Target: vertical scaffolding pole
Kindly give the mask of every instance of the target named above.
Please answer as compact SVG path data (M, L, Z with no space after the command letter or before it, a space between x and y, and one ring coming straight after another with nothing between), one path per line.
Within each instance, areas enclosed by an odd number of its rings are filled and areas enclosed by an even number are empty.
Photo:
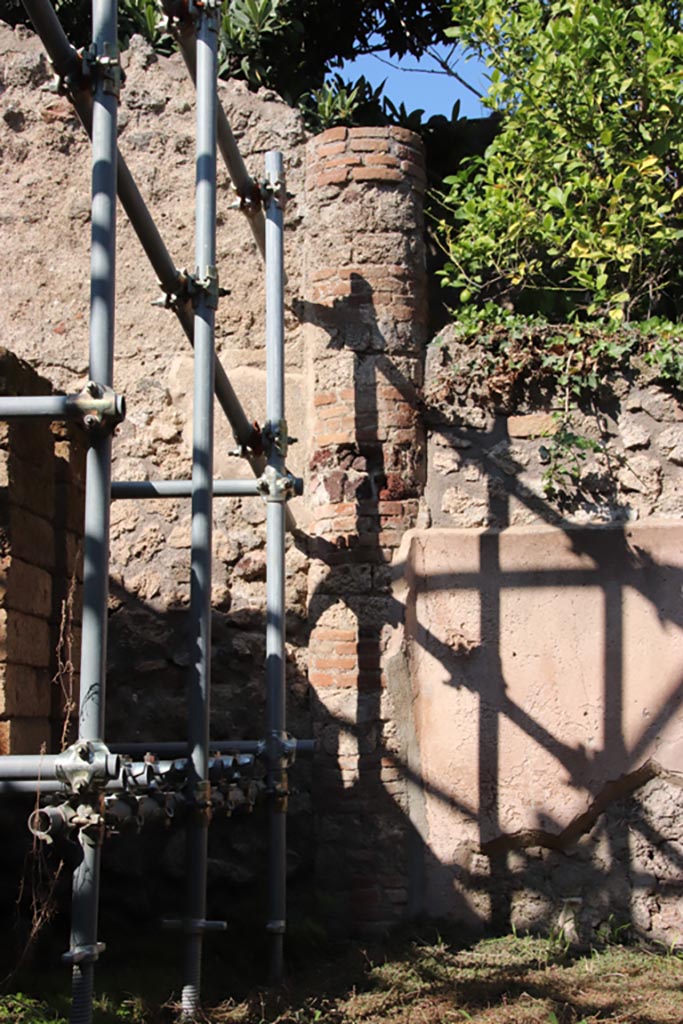
M269 827L268 916L267 928L271 938L269 974L271 982L279 982L283 972L283 949L286 918L286 837L287 777L284 743L286 737L284 620L285 598L285 537L286 491L278 486L284 473L288 438L284 410L284 325L283 210L285 194L282 153L271 151L266 154L266 187L268 195L266 210L266 434L268 445L268 471L272 482L267 504L266 685L266 737L268 756Z
M215 231L216 203L216 89L217 15L215 6L208 4L198 9L197 47L196 162L196 300L194 322L194 380L190 628L191 660L188 687L188 794L193 812L188 827L187 847L188 891L186 954L182 1002L182 1018L192 1021L199 1009L203 934L206 927L206 889L208 838L211 804L208 773L211 649L211 597L212 551L214 345L214 323L218 292Z
M93 46L90 57L93 80L91 283L89 353L90 376L94 389L113 386L117 167L117 0L92 0ZM93 438L87 453L86 470L84 566L79 731L80 741L103 741L104 726L112 437L107 428ZM101 840L99 832L80 831L83 859L74 873L70 952L65 957L73 966L72 1024L90 1024L92 1017L92 995L94 964L102 948L97 939Z

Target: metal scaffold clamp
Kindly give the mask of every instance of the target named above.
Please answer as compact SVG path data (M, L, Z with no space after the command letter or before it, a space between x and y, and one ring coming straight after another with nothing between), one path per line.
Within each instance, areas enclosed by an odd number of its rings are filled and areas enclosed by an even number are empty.
M117 53L112 54L107 43L103 44L103 52L99 53L94 42L89 49L78 51L81 58L83 76L95 83L101 82L103 91L108 94L113 95L119 98L123 79L123 74L119 58Z
M202 780L196 786L193 795L192 805L196 815L196 820L202 825L207 826L211 823L213 806L212 801L212 792L211 783L207 780Z
M197 306L200 298L204 297L207 307L217 310L219 298L229 294L229 290L220 287L217 267L212 265L201 268L197 267L194 274L185 273L184 293L192 302L193 306Z
M273 450L279 455L286 459L288 449L290 444L296 443L297 438L289 436L287 422L284 418L276 422L270 422L266 424L262 431L264 447L267 452Z
M302 492L302 481L288 472L283 473L270 464L265 468L263 473L257 481L257 488L260 494L266 502L286 502L293 496Z
M126 405L124 397L115 393L113 389L91 380L80 393L69 397L68 401L72 414L88 432L107 433L113 432L116 426L125 419L126 411Z
M121 765L120 756L110 752L108 747L103 742L95 740L79 740L58 755L55 761L55 777L66 784L72 793L78 794L103 788L108 782L119 777Z
M81 945L73 948L63 954L61 958L63 963L70 965L75 965L85 963L93 963L97 961L99 957L106 949L106 944L103 942L97 942L90 945Z
M271 171L264 180L261 185L261 196L263 204L266 208L272 202L284 212L288 196L286 189L286 184L283 178Z

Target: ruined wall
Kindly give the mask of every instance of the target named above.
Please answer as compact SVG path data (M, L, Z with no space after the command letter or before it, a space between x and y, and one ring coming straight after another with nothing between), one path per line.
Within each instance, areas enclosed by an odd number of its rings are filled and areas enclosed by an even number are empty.
M0 308L0 342L31 363L63 393L78 392L87 378L90 257L90 145L67 100L50 91L52 78L39 42L25 30L0 27L0 239L8 258ZM107 692L107 740L169 740L185 738L186 622L190 582L190 507L187 501L120 502L112 505L112 547ZM114 439L115 479L190 478L192 352L172 312L151 304L161 295L154 274L124 214L120 210L118 240L115 388L126 397L128 415ZM215 504L212 733L215 738L260 738L264 725L265 591L265 506L260 499L226 499ZM138 39L123 57L127 76L119 112L119 145L177 266L194 266L194 90L180 59L160 60ZM303 436L302 330L290 302L300 294L300 241L304 135L299 117L269 92L251 96L243 85L221 85L221 96L251 174L263 176L265 150L280 147L285 153L289 202L286 216L287 328L287 406L292 435ZM264 271L245 218L234 206L236 197L221 165L218 186L218 262L222 285L230 290L217 314L217 349L250 419L264 420ZM185 875L183 834L178 829L142 842L124 835L104 845L103 920L153 920L176 910ZM263 888L266 823L259 808L253 818L217 823L211 830L210 903L214 917L225 917L225 905L238 906L243 891L251 901L250 914ZM287 557L288 709L290 732L306 738L311 732L305 668L307 564L305 555L290 539ZM292 875L311 873L308 766L303 759L293 772L290 825ZM235 442L221 412L217 410L216 474L223 477L251 477L250 467L231 455ZM303 475L305 456L302 444L291 448L290 470ZM301 522L301 499L291 504ZM26 816L22 811L15 828L23 830Z
M634 522L655 515L680 519L683 515L683 411L679 395L657 378L656 370L642 362L627 373L613 373L592 405L571 403L568 413L572 433L590 443L588 447L565 445L552 470L548 458L556 445L561 421L567 418L563 393L538 402L523 395L512 408L500 409L509 402L484 401L479 380L478 353L457 340L453 328L446 328L429 346L426 357L426 383L423 399L423 416L429 428L429 481L424 497L430 520L436 526L501 528L545 522L578 525Z
M47 422L22 419L0 423L0 683L0 754L20 754L60 748L61 733L78 698L78 660L81 610L80 593L84 466L84 450L75 434ZM5 349L0 349L0 392L3 396L50 395L50 383Z
M385 665L389 691L401 708L401 759L409 781L409 816L415 831L408 864L413 909L452 916L471 926L559 929L588 943L623 926L668 944L682 940L680 853L683 848L683 816L679 810L683 773L683 608L681 597L683 493L683 408L677 395L644 366L609 379L604 401L571 412L573 431L596 443L591 448L570 448L551 478L548 456L565 410L563 395L540 404L527 399L505 412L483 403L470 367L478 356L447 332L428 349L422 410L427 430L428 469L420 529L408 533L395 560L395 597L403 604L403 625L394 633Z
M305 477L305 495L290 504L298 524L287 550L288 710L290 732L320 740L312 771L302 761L292 774L289 876L322 897L314 910L339 930L381 930L411 912L448 913L467 924L556 926L560 915L590 907L581 927L593 931L617 912L670 943L682 929L672 865L680 864L683 832L675 794L680 762L680 558L664 535L629 533L629 522L655 515L681 520L681 410L678 401L656 387L619 382L621 409L605 414L620 458L607 482L602 465L586 463L586 497L567 510L548 501L543 486L546 409L493 417L464 395L446 411L430 412L429 384L419 404L428 335L422 221L423 165L419 140L402 129L334 129L307 141L298 116L272 95L223 82L220 94L252 175L261 175L265 149L283 149L290 200L286 214L287 422L299 442L291 450L290 469ZM0 339L66 391L78 389L87 374L89 147L65 100L48 91L49 71L32 36L0 28L0 227L8 261ZM190 536L189 506L179 501L117 503L113 506L108 739L183 738ZM129 413L115 441L115 477L122 479L189 476L192 355L170 312L150 305L159 289L123 216L119 233L116 389L126 395ZM215 738L258 736L262 732L265 586L264 507L259 498L216 503L212 731ZM180 61L158 59L138 39L125 56L127 75L120 111L120 146L179 267L193 262L193 95ZM250 418L262 418L265 394L263 276L253 241L221 171L218 214L220 283L231 290L218 309L216 346ZM231 821L211 859L211 884L235 893L261 878L264 829ZM132 846L106 844L105 859L127 880L125 914L157 910ZM158 850L156 880L171 893L184 873L181 835L175 834ZM218 415L217 476L248 476ZM662 649L667 664L642 699L643 651ZM579 538L546 526L617 523L614 533ZM592 914L591 885L609 893ZM547 568L557 585L552 593L536 576ZM528 567L512 565L521 550L530 552ZM532 533L506 533L512 523Z

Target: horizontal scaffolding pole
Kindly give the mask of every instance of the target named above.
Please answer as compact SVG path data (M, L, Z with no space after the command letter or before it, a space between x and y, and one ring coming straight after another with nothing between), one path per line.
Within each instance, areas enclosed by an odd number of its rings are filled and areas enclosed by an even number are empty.
M47 795L57 793L67 793L65 784L54 780L34 780L0 780L0 795L23 794L43 794Z
M111 491L112 499L139 499L192 497L192 480L160 480L158 481L119 481L113 482ZM259 480L214 480L213 485L213 497L228 497L259 496Z
M0 757L0 779L11 780L17 780L43 778L54 778L58 755L6 755Z
M38 396L16 397L12 396L0 398L0 419L7 419L15 417L44 417L50 419L65 419L76 413L76 409L66 396Z
M115 754L134 757L143 757L147 754L164 758L186 757L188 753L188 744L182 741L152 742L137 742L109 744L109 750ZM266 750L266 740L226 740L209 742L209 751L221 754L253 754L260 757ZM311 739L291 739L289 743L297 754L312 754L316 748L316 741Z

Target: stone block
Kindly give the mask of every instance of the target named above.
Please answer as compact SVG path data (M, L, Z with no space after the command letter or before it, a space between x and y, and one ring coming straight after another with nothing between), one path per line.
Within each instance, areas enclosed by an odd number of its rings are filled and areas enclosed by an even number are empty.
M12 555L30 564L47 569L53 569L55 562L55 541L53 528L48 520L12 505L9 512L9 537Z
M44 749L49 751L51 742L51 721L46 717L17 718L10 720L0 721L0 756L11 754L38 754Z
M50 715L52 700L52 685L49 670L14 664L2 664L0 668L0 716L7 717L21 716L26 717L46 717Z
M48 622L40 618L4 608L0 610L0 661L10 664L25 665L37 668L49 668L51 659L50 631Z
M4 559L5 563L9 562L2 572L0 586L1 601L4 608L48 619L52 610L52 577L47 571L16 558L10 560Z

